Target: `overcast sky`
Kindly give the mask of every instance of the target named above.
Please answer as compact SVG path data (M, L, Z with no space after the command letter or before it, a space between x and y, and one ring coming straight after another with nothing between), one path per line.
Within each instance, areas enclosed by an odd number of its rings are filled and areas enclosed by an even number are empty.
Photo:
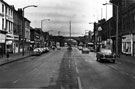
M33 28L37 27L37 28L41 27L41 20L46 19L50 19L50 21L43 21L43 30L45 31L54 30L49 32L52 34L58 35L57 34L59 30L60 32L60 34L63 35L68 35L69 31L69 22L71 19L72 25L72 35L84 35L86 30L93 30L93 24L89 24L89 22L93 22L97 21L102 18L106 18L106 6L103 6L102 4L110 1L108 0L3 0L6 1L8 4L13 5L14 5L16 9L26 7L24 6L31 5L35 5L39 6L35 8L33 7L32 7L25 9L25 17L31 21L31 25ZM107 19L109 19L112 15L112 10L111 5L107 5ZM101 13L102 11L102 15Z

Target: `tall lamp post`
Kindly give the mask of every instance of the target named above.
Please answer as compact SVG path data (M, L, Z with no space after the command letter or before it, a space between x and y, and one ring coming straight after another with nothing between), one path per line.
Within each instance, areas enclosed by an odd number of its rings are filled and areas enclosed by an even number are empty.
M89 24L93 24L94 28L94 48L96 51L97 45L96 47L97 43L96 41L97 33L95 29L95 25L98 23L94 22L90 22Z
M41 20L41 32L40 33L42 34L41 37L43 37L43 33L42 30L43 32L43 22L46 21L50 21L50 19L45 19ZM45 44L43 42L41 43ZM43 41L43 39L41 40Z
M102 5L106 5L106 21L107 19L107 2L104 4Z
M23 32L22 36L23 40L23 45L22 54L24 57L24 53L25 49L24 51L25 45L25 28L24 15L24 11L26 8L33 7L38 7L35 5L30 5L23 7L22 12L22 19L23 17L22 24L22 34Z
M117 13L116 18L116 56L118 56L118 45L119 41L118 36L118 25L119 21L118 23L119 15L119 6L113 3L106 3L102 5L109 5L107 4L111 5L110 4L115 6L116 8L116 12L117 10L116 15Z

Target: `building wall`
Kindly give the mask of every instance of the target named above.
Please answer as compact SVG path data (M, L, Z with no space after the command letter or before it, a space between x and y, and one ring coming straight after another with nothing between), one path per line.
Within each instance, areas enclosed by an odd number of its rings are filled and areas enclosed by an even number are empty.
M30 40L30 22L26 20L25 21L25 38L28 40Z
M13 18L14 20L13 28L14 40L14 53L19 53L20 51L21 45L20 47L21 44L21 40L20 42L21 38L20 40L21 36L22 28L22 16L17 12L19 11L14 10Z

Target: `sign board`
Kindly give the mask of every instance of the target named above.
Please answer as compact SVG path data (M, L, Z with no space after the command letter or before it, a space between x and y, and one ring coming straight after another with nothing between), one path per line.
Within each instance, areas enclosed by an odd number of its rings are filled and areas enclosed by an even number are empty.
M102 31L102 29L100 25L98 28L98 31Z
M5 34L1 34L0 32L0 43L5 43L6 35Z
M12 41L6 41L6 45L12 45Z

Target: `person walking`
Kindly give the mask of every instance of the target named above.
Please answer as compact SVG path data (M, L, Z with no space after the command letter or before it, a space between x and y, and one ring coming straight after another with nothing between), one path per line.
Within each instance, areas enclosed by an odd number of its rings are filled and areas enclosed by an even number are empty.
M8 62L9 59L9 54L8 50L6 56Z

